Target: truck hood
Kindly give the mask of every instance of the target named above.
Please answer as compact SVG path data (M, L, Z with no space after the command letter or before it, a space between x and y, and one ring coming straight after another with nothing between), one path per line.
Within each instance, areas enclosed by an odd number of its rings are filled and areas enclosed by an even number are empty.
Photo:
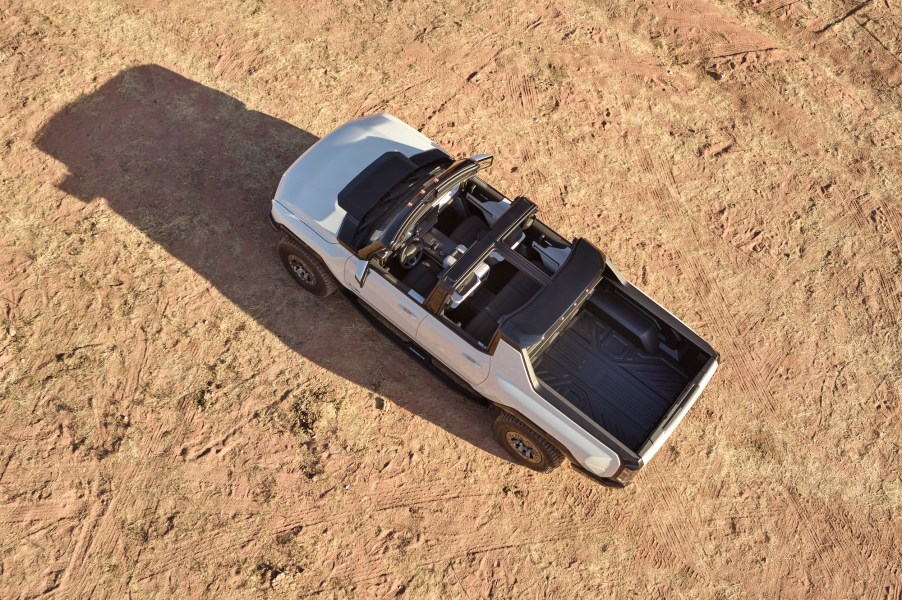
M376 114L348 122L324 137L299 157L283 175L273 199L310 226L329 243L338 243L336 236L346 212L338 204L338 193L359 173L384 153L392 151L400 152L409 157L434 148L442 149L413 128L389 114Z

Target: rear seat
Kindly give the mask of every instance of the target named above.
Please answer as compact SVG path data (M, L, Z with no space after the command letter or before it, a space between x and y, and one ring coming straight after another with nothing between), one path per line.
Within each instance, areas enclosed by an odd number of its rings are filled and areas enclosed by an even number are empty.
M478 340L487 343L497 328L499 320L502 316L506 315L521 307L534 296L541 286L527 275L521 272L517 272L498 294L493 297L481 311L466 324L464 330Z

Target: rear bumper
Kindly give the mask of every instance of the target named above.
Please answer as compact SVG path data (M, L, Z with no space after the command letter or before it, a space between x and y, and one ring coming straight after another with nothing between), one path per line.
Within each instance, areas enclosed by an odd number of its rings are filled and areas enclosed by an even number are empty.
M602 477L594 474L589 471L575 462L571 462L571 466L578 472L597 483L607 487L619 489L623 488L627 485L623 483L610 478Z

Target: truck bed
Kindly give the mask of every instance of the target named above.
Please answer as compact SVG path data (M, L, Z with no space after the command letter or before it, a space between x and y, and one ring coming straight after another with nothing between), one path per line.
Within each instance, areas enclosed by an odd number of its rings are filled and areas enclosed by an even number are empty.
M685 339L646 309L632 302L607 281L573 319L533 361L533 369L538 378L629 448L637 453L679 399L691 380L698 374L704 358Z

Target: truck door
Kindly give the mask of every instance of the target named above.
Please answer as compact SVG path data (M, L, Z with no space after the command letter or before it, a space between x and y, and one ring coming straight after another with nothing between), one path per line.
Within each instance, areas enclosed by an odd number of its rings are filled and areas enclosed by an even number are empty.
M416 338L417 330L420 323L428 314L423 307L412 298L404 294L377 269L371 267L363 268L366 263L352 256L345 264L345 280L348 288L359 297L370 307L376 311L412 340Z
M453 330L454 325L446 325L444 320L436 317L428 313L420 323L416 335L417 344L444 364L448 368L472 385L479 385L488 378L491 356L478 349Z

